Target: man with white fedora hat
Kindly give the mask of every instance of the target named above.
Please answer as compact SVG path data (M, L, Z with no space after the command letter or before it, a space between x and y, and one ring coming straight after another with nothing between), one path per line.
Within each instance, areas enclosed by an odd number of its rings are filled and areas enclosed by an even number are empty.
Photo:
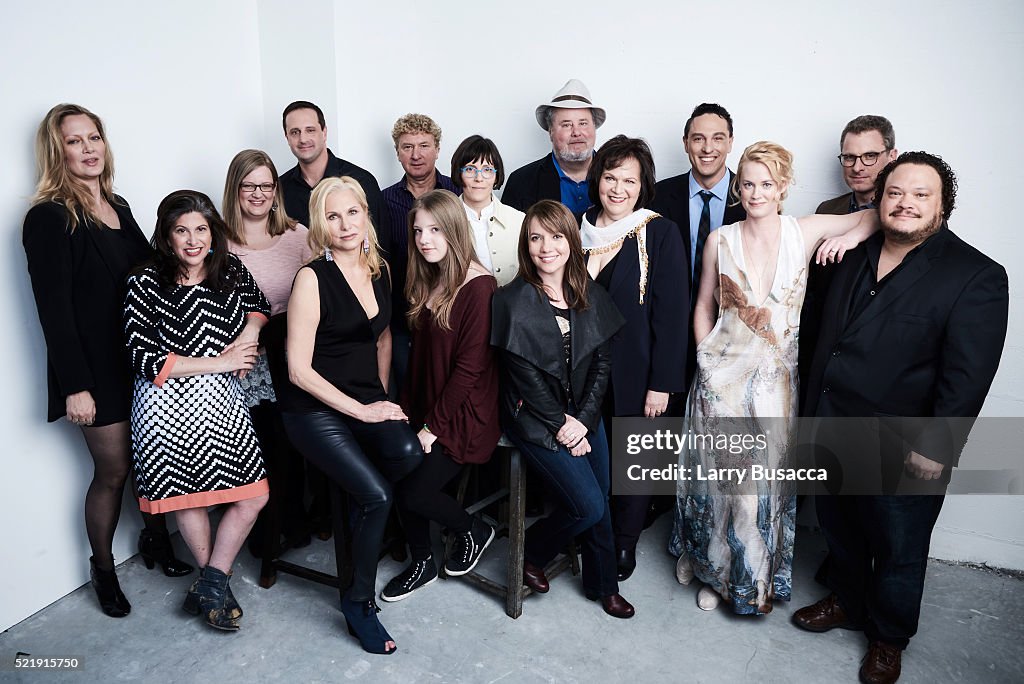
M552 145L552 152L539 159L516 170L508 177L501 202L524 212L537 201L544 199L561 201L577 216L590 206L588 191L587 175L594 152L596 129L604 123L606 115L605 109L594 106L588 88L578 79L570 79L552 98L550 102L536 107L536 118L539 125L548 132Z

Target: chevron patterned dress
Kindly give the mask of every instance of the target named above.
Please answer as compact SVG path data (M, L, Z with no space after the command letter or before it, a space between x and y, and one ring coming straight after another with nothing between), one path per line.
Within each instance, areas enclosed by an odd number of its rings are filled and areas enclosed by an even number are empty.
M236 286L232 291L218 292L201 285L162 287L155 271L148 269L130 278L125 313L126 338L135 375L131 422L134 468L142 511L156 513L234 502L263 495L269 491L259 446L238 378L232 373L218 373L176 378L167 377L177 357L216 357L239 336L249 315L269 315L269 304L244 266L232 255Z

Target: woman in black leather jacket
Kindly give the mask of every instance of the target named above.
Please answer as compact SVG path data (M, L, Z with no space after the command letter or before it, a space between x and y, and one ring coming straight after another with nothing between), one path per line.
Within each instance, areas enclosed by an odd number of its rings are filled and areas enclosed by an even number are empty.
M600 599L606 613L624 619L633 616L634 608L618 593L617 572L609 508L609 452L601 417L601 406L610 373L608 341L624 322L608 294L588 278L575 219L564 205L549 200L536 203L526 214L519 240L519 276L494 294L491 344L500 349L502 370L501 407L503 427L529 463L546 481L557 510L528 529L525 544L524 583L539 594L549 591L544 569L574 536L581 534L584 594L592 600Z

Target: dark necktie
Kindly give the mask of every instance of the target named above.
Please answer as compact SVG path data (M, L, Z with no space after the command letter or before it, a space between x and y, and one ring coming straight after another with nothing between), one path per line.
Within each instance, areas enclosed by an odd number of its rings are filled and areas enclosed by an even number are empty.
M701 275L704 245L710 233L710 201L714 195L708 191L699 191L704 204L700 216L697 233L694 259L693 278L690 293L690 307L692 311L696 301Z

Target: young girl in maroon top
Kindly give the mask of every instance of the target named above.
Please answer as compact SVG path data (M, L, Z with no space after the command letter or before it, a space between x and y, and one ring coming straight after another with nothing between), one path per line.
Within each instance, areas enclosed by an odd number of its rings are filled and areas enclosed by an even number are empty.
M469 515L443 488L460 473L464 464L487 462L501 435L498 419L498 377L493 353L489 344L492 295L496 288L496 281L476 259L473 238L465 211L455 194L437 189L416 200L409 214L408 264L406 294L410 304L408 319L412 337L410 365L402 403L425 453L423 463L401 483L397 498L413 562L387 584L380 597L386 601L397 601L436 580L438 573L431 551L429 520L436 520L455 535L456 544L444 567L448 575L461 575L471 571L495 535L490 525Z

